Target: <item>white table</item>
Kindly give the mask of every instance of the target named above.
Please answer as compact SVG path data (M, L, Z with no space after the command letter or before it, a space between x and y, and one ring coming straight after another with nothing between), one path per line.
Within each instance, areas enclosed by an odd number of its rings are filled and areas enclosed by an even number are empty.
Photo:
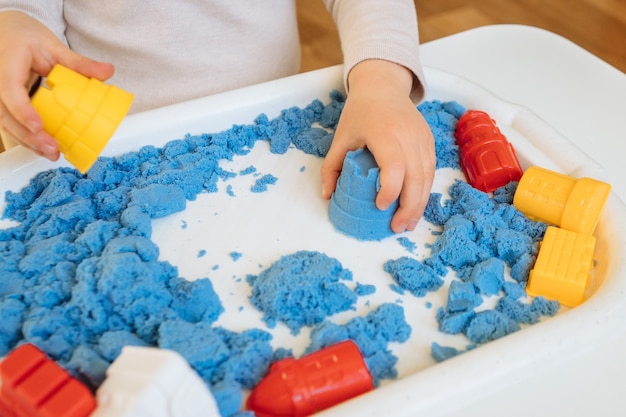
M626 149L626 137L624 119L626 111L626 75L568 40L549 32L532 27L515 25L496 25L478 28L424 44L422 50L423 63L464 77L484 87L503 99L528 107L606 169L606 181L612 184L614 192L622 201L626 201L626 179L622 173ZM576 360L554 365L551 369L546 369L534 380L519 380L513 377L510 386L498 386L471 404L464 404L454 415L475 416L564 416L573 417L626 415L626 396L624 392L626 373L626 334L616 334L614 340L597 350L581 354ZM626 312L615 312L622 315L626 318Z

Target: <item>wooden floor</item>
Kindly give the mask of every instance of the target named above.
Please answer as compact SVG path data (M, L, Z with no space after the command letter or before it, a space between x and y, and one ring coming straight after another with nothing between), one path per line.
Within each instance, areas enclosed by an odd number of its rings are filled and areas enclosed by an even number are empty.
M621 0L435 0L415 0L418 16L420 39L422 43L480 26L495 24L522 24L539 27L560 35L579 45L622 71L626 73L626 1ZM302 70L305 71L324 67L342 62L339 40L332 19L320 0L297 0L302 48Z

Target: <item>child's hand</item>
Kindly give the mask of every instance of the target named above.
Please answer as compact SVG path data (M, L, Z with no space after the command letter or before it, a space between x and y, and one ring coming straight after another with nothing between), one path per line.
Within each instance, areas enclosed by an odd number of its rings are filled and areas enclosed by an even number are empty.
M399 207L392 219L391 228L398 233L408 230L414 230L423 213L431 190L436 162L433 136L428 125L408 96L412 85L412 74L403 67L383 60L368 60L360 63L351 70L349 77L349 93L336 130L334 140L322 166L322 194L328 200L335 188L346 153L351 150L366 147L371 151L379 166L381 187L376 200L377 207L383 211L400 196Z
M29 148L38 154L52 160L58 159L59 151L57 142L43 130L42 121L30 102L28 94L30 88L39 76L46 76L55 64L59 63L88 77L105 80L113 74L113 65L97 62L84 57L72 51L41 23L25 14L15 11L0 12L0 134L8 142L16 142Z

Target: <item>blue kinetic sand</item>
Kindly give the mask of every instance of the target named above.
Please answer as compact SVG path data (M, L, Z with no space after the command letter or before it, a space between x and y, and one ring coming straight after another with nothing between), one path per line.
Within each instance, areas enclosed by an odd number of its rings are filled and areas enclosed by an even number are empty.
M375 200L380 187L379 175L380 171L372 154L367 149L360 149L348 153L344 161L342 171L331 199L328 212L330 221L338 231L361 240L380 240L394 234L390 226L391 219L397 208L398 202L394 202L387 210L380 210L376 207Z

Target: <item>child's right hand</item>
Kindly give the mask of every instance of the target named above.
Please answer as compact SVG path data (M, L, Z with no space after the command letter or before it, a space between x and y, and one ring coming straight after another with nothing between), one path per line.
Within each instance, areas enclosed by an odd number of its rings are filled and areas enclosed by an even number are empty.
M61 64L88 77L104 81L112 76L114 69L112 64L97 62L72 51L43 24L23 13L15 11L0 12L0 135L6 140L18 143L51 160L56 160L59 156L59 148L57 142L43 130L42 120L31 104L28 93L38 76L47 76L54 64Z

